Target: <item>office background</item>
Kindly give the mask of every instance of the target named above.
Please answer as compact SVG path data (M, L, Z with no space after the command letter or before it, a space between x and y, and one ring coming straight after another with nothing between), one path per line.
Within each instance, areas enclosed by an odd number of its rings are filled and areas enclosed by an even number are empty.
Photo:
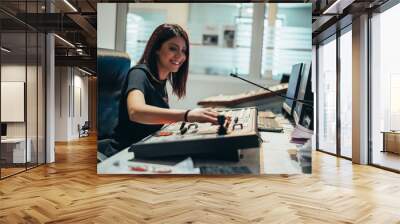
M230 72L237 72L263 85L270 86L279 83L282 74L290 74L292 65L299 62L311 61L311 3L285 4L245 3L205 3L147 4L143 3L128 4L100 3L98 7L98 33L102 34L98 39L98 47L126 51L130 54L133 66L141 55L148 38L157 25L164 23L179 23L188 33L191 44L190 73L188 80L188 93L185 99L179 100L170 93L170 105L174 108L195 108L199 100L207 97L222 94L235 94L253 90L257 90L257 88L229 77ZM227 46L223 33L227 30L234 30L234 46ZM203 35L214 35L218 40L213 43L204 43ZM106 18L113 18L115 14L115 20ZM207 85L207 91L203 90Z
M371 63L360 63L361 54L366 60L368 51L382 59L374 61L374 67L386 65L385 50L376 55L379 48L372 51L366 40L373 40L382 45L382 41L388 41L388 46L383 48L398 53L399 39L396 27L399 20L396 16L400 14L398 0L368 1L319 0L313 2L313 74L317 71L318 46L324 38L335 34L346 20L352 23L351 33L352 99L352 112L358 123L354 123L352 118L352 161L341 158L339 154L333 156L318 151L313 153L313 175L277 176L265 178L254 177L228 178L211 178L197 177L185 178L103 177L96 174L96 135L76 141L60 142L54 148L54 111L49 108L55 108L54 88L54 65L64 53L51 51L55 48L70 48L67 44L56 38L52 39L53 33L47 33L46 94L46 123L46 146L57 150L54 156L46 156L48 164L5 179L0 180L0 218L7 223L14 223L38 220L44 222L80 222L84 220L109 222L124 221L144 223L149 222L203 222L218 221L227 223L232 222L289 222L398 223L400 203L395 199L400 197L398 189L400 185L398 174L354 162L354 151L360 147L359 143L364 142L363 148L368 152L368 147L374 146L377 153L395 155L395 153L381 151L378 144L383 144L381 130L374 131L379 137L373 142L353 135L362 128L368 133L371 120L363 115L371 109L389 111L379 105L385 98L375 98L374 105L365 101L358 103L360 95L379 94L389 89L388 83L378 79L384 74L378 73L372 84L383 84L378 92L374 87L369 91L368 79L372 80L368 68ZM96 24L92 19L96 20L96 11L86 3L106 2L111 0L86 1L68 0L70 4L77 7L89 24ZM383 26L392 25L386 29L373 30L372 35L378 35L368 38L367 30L369 18L374 18L374 23ZM78 14L62 0L50 2L61 3L63 15ZM342 35L337 35L335 49L331 53L343 57L346 52L336 53L345 40L337 39ZM339 133L340 113L336 113L333 133ZM74 36L67 36L65 30L57 33L75 44ZM392 56L388 54L391 58L386 60L391 63L390 68L396 67L396 55ZM331 58L330 63L338 66L339 57ZM391 21L383 18L385 14L394 16ZM323 15L324 11L340 15L336 16ZM343 84L340 80L348 78L342 75L335 84ZM11 1L3 0L0 3L1 8ZM1 14L1 21L9 19L8 15ZM64 25L75 24L66 18ZM333 11L335 2L343 3ZM336 86L336 102L340 92ZM334 138L336 147L342 145ZM12 2L24 2L27 0L12 0ZM115 16L109 16L108 20L115 20ZM343 69L336 69L335 76ZM177 193L188 197L176 197ZM61 24L52 18L54 24ZM85 58L81 57L80 61L85 63ZM378 120L380 125L387 123ZM389 165L382 162L384 168ZM132 207L138 208L132 213ZM335 103L336 108L342 103ZM55 62L54 54L58 55Z
M67 141L79 139L79 129L86 122L90 120L92 132L96 127L96 97L95 58L96 40L96 32L88 32L94 30L96 20L95 6L89 2L80 2L75 7L62 1L47 1L5 0L0 2L0 36L1 54L0 58L1 104L1 130L2 142L0 146L0 179L10 176L45 163L51 163L55 161L55 150L54 143L58 141ZM78 13L78 9L86 12L84 16Z

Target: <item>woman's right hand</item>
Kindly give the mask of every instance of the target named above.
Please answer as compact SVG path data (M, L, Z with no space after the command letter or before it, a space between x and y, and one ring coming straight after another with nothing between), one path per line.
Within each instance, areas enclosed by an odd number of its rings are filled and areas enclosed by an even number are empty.
M217 119L218 113L210 108L197 108L190 111L189 110L188 117L188 122L197 122L204 123L209 122L215 124L219 123L217 121Z

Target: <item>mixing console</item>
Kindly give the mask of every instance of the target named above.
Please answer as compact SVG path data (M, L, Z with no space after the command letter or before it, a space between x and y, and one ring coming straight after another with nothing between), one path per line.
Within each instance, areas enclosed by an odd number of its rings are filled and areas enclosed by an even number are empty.
M210 123L197 123L179 122L164 126L161 130L137 143L132 145L129 150L135 154L135 158L154 158L174 156L196 156L216 159L239 160L237 149L245 149L259 146L257 127L257 110L253 107L247 108L229 109L219 110L218 125L213 125Z

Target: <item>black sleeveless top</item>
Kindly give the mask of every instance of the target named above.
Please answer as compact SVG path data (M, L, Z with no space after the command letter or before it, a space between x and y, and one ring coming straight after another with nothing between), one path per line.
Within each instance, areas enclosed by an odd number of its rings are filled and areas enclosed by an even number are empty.
M128 74L121 92L121 98L119 109L119 116L118 123L114 131L112 147L118 150L121 150L139 141L149 135L161 129L162 125L153 125L143 124L131 121L129 118L127 106L127 97L130 91L135 90L135 89L141 91L144 95L146 104L163 108L169 108L168 99L168 95L166 89L166 80L160 80L152 74L146 65L143 64L137 65L129 70Z

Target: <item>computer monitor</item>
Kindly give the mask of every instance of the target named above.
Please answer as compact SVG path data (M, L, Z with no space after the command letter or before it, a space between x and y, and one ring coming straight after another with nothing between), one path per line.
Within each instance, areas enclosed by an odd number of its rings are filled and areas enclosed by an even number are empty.
M1 136L7 136L7 124L5 123L1 123Z
M290 78L290 74L282 74L282 76L280 81L281 85L283 83L288 83Z
M289 80L288 88L285 96L296 99L297 97L300 82L303 64L299 63L292 66L292 69L291 74ZM294 107L296 104L296 102L292 100L288 99L286 99L283 104L283 110L290 116L294 115L293 114Z
M297 99L299 100L303 100L308 101L307 104L297 102L297 103L294 109L293 116L295 123L311 130L313 129L313 98L311 78L311 63L304 63L301 77L302 76L299 89L298 92Z

